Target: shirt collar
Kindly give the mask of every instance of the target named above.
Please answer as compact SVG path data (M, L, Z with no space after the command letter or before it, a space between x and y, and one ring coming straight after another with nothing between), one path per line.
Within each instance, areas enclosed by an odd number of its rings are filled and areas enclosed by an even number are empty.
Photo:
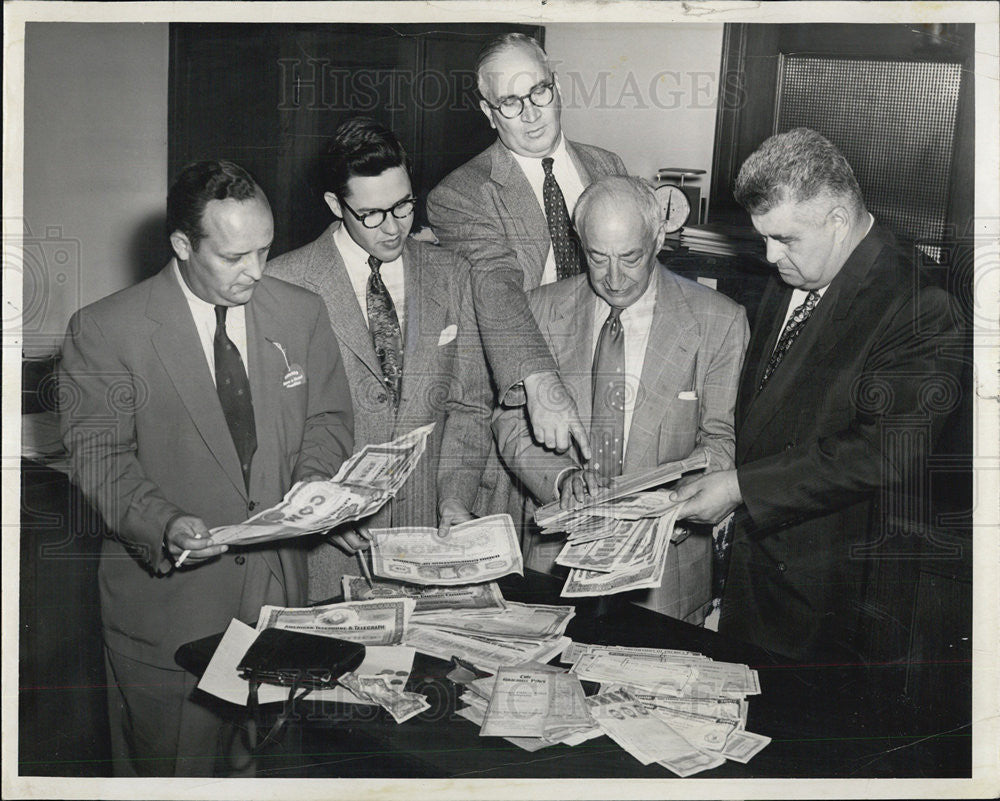
M188 304L194 307L210 310L214 314L215 305L197 296L189 287L180 271L178 260L174 257L171 261L172 271Z
M542 159L547 157L531 157L516 153L508 148L508 151L511 155L526 172L529 170L540 170ZM568 159L568 153L566 149L564 136L560 133L556 147L548 157L552 157L555 163L561 163L564 159Z

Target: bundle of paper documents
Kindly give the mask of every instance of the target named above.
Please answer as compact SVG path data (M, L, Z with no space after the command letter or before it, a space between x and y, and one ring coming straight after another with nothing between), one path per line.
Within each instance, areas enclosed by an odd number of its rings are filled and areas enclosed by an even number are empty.
M605 734L644 765L656 763L683 777L719 766L729 759L746 763L771 741L768 737L746 731L747 696L761 693L756 672L744 665L716 662L694 651L572 644L563 653L561 661L573 664L567 673L549 665L530 663L499 669L495 675L466 681L451 673L452 678L466 685L460 700L466 704L458 714L480 725L480 736L502 736L525 750L533 751L560 743L572 746ZM584 697L582 679L601 683L599 693Z
M240 524L217 527L209 532L217 544L245 545L295 537L328 530L336 526L374 514L405 484L425 450L427 437L434 428L434 423L418 428L388 443L367 446L344 462L336 476L329 480L297 482L280 503L257 514Z
M502 514L475 519L452 527L445 539L437 537L437 529L424 527L371 529L372 542L371 553L373 571L376 576L422 585L450 586L490 581L511 573L523 574L523 564L519 541L510 515Z
M387 599L394 597L412 599L416 605L403 634L403 643L421 652L446 660L456 656L484 670L493 671L502 666L519 664L532 660L545 662L564 650L571 641L563 633L576 611L572 606L517 603L505 600L496 584L443 587L415 587L384 581L377 582L370 588L362 577L346 576L342 579L344 599L376 598Z

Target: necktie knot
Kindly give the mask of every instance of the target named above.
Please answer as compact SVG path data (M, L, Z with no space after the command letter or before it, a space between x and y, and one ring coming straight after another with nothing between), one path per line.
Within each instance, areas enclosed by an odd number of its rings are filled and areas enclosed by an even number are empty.
M216 305L214 308L217 325L219 327L225 328L228 307L220 305Z
M380 277L380 268L382 264L382 261L373 255L370 255L367 261L370 268L375 275Z
M553 170L554 160L552 157L546 157L541 160L544 174L547 176L553 175Z

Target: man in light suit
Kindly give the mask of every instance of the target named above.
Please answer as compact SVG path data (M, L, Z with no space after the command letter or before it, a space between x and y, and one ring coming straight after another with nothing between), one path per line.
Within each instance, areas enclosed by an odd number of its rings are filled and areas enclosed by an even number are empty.
M639 178L605 177L588 186L577 204L576 222L588 263L588 273L529 292L530 308L556 360L560 374L581 413L592 422L589 431L594 457L588 464L543 448L533 441L522 409L503 409L493 422L501 455L539 504L561 499L564 508L586 497L610 478L706 452L711 472L732 468L734 452L733 418L737 381L749 333L744 310L725 296L670 272L656 261L664 239L659 204L650 186ZM662 587L629 594L629 599L670 616L701 624L711 600L711 537L706 533L694 533L670 546ZM565 539L544 542L536 534L527 548L526 565L548 571ZM604 383L609 375L621 388L612 390ZM609 350L608 339L618 341L617 349Z
M430 193L427 203L428 219L442 244L463 254L472 264L473 294L483 346L495 383L500 404L526 404L534 436L547 447L566 452L574 439L586 459L591 455L585 429L574 402L559 380L556 365L528 307L525 292L584 269L575 232L569 223L578 197L593 180L605 175L627 174L620 157L606 150L566 140L560 128L561 98L558 80L540 46L531 38L515 32L490 41L481 51L476 66L481 110L499 136L495 144L451 173ZM492 468L484 476L488 483L503 479Z
M468 262L459 254L409 238L414 206L407 155L393 132L370 119L359 117L343 122L332 138L325 157L325 201L338 219L315 241L268 263L267 273L315 291L324 299L341 349L355 414L356 446L379 443L431 422L437 423L419 465L397 496L363 526L439 526L444 530L453 523L469 519L482 471L491 446L490 421L492 398L470 296ZM333 534L334 548L322 543L309 553L310 597L317 601L338 593L343 572L357 572L349 555L369 546L363 530L356 527ZM391 311L388 345L377 327L385 312L372 313L378 301L375 280L385 289Z
M780 658L866 663L871 633L885 624L879 609L865 602L866 583L879 539L898 525L888 515L908 507L899 489L920 478L921 465L960 394L958 359L946 357L946 344L962 346L951 296L914 273L889 231L868 213L852 168L834 146L814 130L800 128L768 138L741 166L734 192L767 244L767 259L778 267L762 300L741 381L737 410L737 467L693 480L677 493L688 519L712 522L737 509L730 568L723 596L720 631L769 649Z
M274 232L271 211L263 191L244 170L229 162L203 162L187 166L169 189L168 228L175 257L158 275L81 309L71 320L60 363L61 426L77 483L102 514L113 536L104 540L99 575L115 775L223 775L232 768L222 754L232 745L233 730L211 707L191 698L196 679L178 667L173 656L180 645L224 630L234 617L253 624L263 604L298 605L305 599L305 554L298 545L233 549L213 543L209 528L237 523L277 502L299 478L332 476L352 450L352 416L342 363L320 298L297 287L261 275Z

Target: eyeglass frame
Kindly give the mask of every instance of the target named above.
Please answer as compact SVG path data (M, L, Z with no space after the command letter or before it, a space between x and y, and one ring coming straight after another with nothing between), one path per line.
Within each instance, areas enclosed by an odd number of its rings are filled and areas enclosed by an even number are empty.
M382 225L389 214L391 213L394 219L400 220L405 219L414 214L417 201L417 196L410 196L399 201L388 209L373 209L361 214L354 210L343 198L339 198L340 205L346 208L366 229L371 230L377 229ZM412 205L409 212L401 216L396 214L396 210L401 206L408 203ZM373 225L366 224L365 219L375 214L382 214L377 223Z
M517 119L524 111L524 101L528 99L535 108L546 108L554 101L556 92L556 73L552 72L549 79L534 85L528 93L524 95L509 95L501 98L501 101L508 100L517 100L520 106L517 112L512 117L505 114L500 105L494 105L484 96L482 97L483 101L488 107L497 112L506 119ZM531 95L540 88L546 88L550 91L552 96L548 102L541 104L535 102Z

